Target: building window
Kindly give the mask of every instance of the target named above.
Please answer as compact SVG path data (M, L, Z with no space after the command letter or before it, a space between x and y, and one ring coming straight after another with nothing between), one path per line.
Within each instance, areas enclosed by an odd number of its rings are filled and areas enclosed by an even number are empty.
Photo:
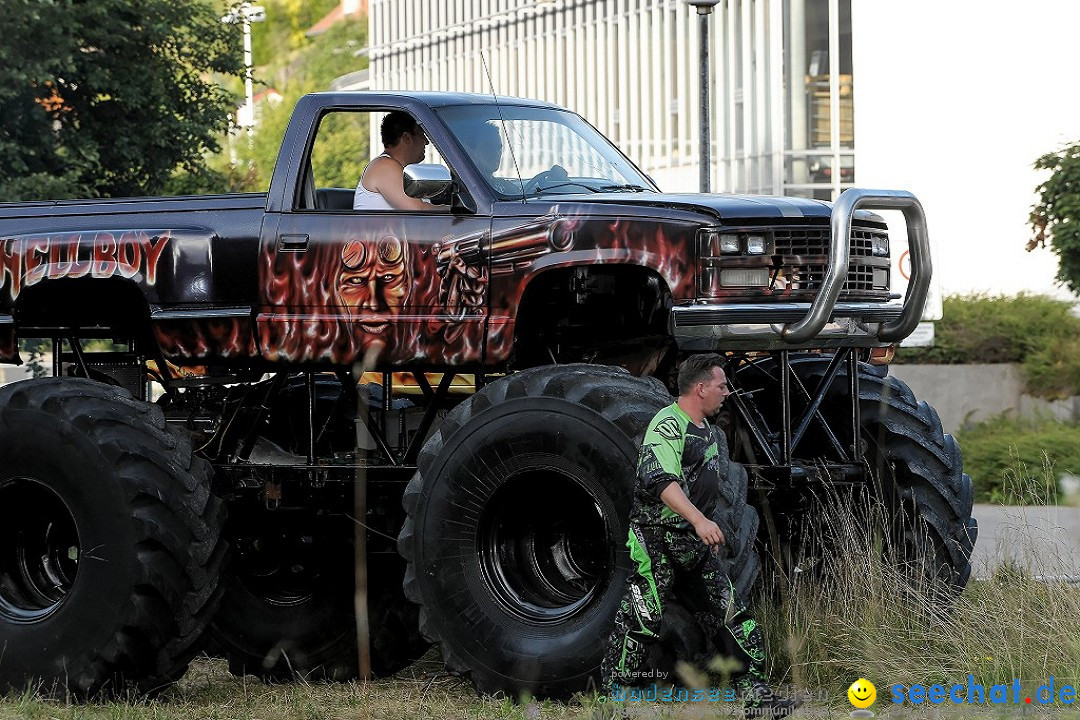
M786 0L785 63L787 70L787 150L785 154L785 194L829 200L855 181L851 25L851 0Z

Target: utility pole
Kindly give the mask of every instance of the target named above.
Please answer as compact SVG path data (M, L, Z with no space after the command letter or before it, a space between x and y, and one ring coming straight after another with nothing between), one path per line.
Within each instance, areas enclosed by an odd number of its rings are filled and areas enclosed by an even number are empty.
M245 105L241 125L246 126L249 142L253 135L254 119L253 88L253 64L251 40L251 23L266 21L265 7L253 5L245 1L229 13L221 18L222 22L228 24L241 24L243 31L243 59L245 70Z
M710 193L711 158L710 101L711 97L709 51L709 18L715 5L718 4L719 0L684 0L690 5L696 8L699 18L700 70L700 134L699 138L700 158L699 186L701 193Z

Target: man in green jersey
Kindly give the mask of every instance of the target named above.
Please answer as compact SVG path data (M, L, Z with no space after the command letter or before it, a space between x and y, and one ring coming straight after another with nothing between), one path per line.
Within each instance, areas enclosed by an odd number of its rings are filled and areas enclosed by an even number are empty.
M766 681L764 670L765 650L761 631L738 597L717 556L725 536L713 518L721 483L719 431L705 419L716 414L730 392L720 354L691 355L679 369L677 401L659 411L650 422L640 450L628 543L633 565L602 666L603 688L610 691L614 685L640 685L640 679L652 675L644 666L650 645L659 638L663 609L670 596L675 572L690 572L701 578L709 604L709 612L697 614L703 629L721 643L726 634L745 670L734 681L746 707L776 715L787 715L797 706L794 701L773 695Z

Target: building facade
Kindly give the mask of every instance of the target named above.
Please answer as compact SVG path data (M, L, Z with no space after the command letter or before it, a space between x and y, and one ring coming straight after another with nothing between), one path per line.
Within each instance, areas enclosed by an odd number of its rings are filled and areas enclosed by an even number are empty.
M531 97L563 105L581 113L668 191L696 191L699 173L700 71L699 16L684 0L443 0L369 0L370 68L365 86L375 90L445 90ZM829 199L853 183L855 170L850 0L721 0L708 17L711 85L711 187L717 191L797 195Z
M1065 292L1052 286L1057 260L1049 251L1024 252L1035 188L1046 176L1031 167L1037 157L1080 139L1080 94L1069 92L1080 6L1075 0L1035 0L1023 5L997 0L906 0L902 3L842 0L720 0L711 15L712 187L716 191L799 195L829 199L848 186L904 188L917 194L925 208L935 250L935 280L944 292ZM336 86L382 89L441 89L531 96L568 106L586 116L668 191L698 190L698 36L695 10L679 0L369 0L370 74ZM902 222L889 217L896 238L904 237Z

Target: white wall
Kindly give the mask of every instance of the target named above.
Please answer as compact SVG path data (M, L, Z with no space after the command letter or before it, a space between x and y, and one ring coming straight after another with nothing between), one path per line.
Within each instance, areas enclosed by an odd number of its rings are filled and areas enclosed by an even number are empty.
M853 0L856 186L910 189L920 198L927 212L928 228L936 244L935 275L946 293L977 291L1000 293L1051 290L1057 259L1048 249L1025 253L1024 246L1031 233L1026 222L1042 175L1031 168L1036 157L1080 138L1080 94L1077 90L1077 55L1080 3L1073 0L1030 0L1025 3L991 0Z
M32 372L26 364L21 366L9 365L0 365L0 386L21 380L32 378ZM51 362L51 358L48 362Z

